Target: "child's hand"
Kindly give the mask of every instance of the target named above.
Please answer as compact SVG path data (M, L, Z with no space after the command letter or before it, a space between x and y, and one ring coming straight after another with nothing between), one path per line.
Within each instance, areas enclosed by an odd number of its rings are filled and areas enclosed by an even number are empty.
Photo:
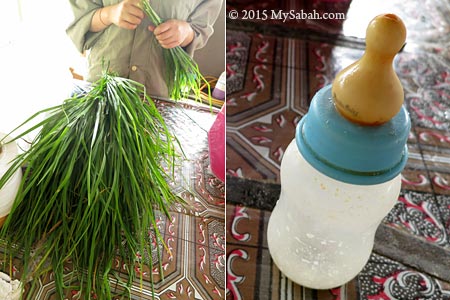
M156 38L163 48L173 48L177 46L185 47L191 43L194 37L194 32L189 23L179 20L174 19L170 19L156 27L154 26L149 26L149 30L153 32Z

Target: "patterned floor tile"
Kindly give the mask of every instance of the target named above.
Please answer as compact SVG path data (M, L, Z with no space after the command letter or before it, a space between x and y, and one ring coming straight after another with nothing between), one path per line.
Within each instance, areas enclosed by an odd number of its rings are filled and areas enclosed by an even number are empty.
M132 290L132 299L152 299L151 277L153 277L155 295L155 299L200 299L205 300L225 298L225 230L224 220L211 217L206 219L172 212L170 220L162 215L158 218L158 226L163 232L165 247L159 246L162 254L161 259L161 267L165 279L161 278L158 268L158 256L155 249L151 255L155 266L152 270L146 268L140 269L136 266L138 273L142 275L142 282L137 278ZM35 299L57 299L51 271L47 276L43 276L39 286L33 292ZM118 259L114 261L113 268L118 272L116 277L110 277L111 290L118 294L123 291L116 279L127 281L127 272L123 267L121 261ZM66 293L68 299L79 299L80 295L77 291L68 289ZM75 275L69 264L66 269L68 282L77 283L69 278ZM20 276L20 263L19 259L13 269L18 271L13 275ZM136 259L148 261L148 254L138 254ZM150 238L153 248L156 249L156 239Z
M224 218L225 202L225 184L213 174L209 166L209 162L208 151L204 149L201 152L197 153L199 157L187 164L188 168L195 170L184 177L184 186L190 187L181 191L180 195L186 201L187 205L178 205L172 209L176 211L203 217L214 216L220 218Z
M183 217L183 240L186 244L183 255L187 260L183 263L190 270L187 279L193 284L190 288L191 293L197 293L201 299L223 299L225 288L225 226L224 222L225 214L225 184L212 174L209 164L207 133L215 119L215 113L211 113L210 107L181 105L164 103L166 116L169 124L174 131L183 149L188 149L185 153L186 157L183 163L184 172L179 183L180 195L186 200L187 205L172 208ZM196 129L187 131L185 126L179 126L179 124L189 124L194 121ZM186 283L178 285L175 295L180 298L180 290L186 290ZM173 280L168 282L173 285Z
M242 123L242 121L249 117L263 113L269 109L275 109L280 106L280 98L275 96L280 94L279 82L281 78L274 75L280 73L279 69L275 70L274 69L273 65L249 63L247 66L247 75L249 79L245 83L242 90L236 92L231 95L227 96L227 124L232 123ZM272 81L277 81L276 84Z
M227 243L234 244L244 243L251 246L256 246L260 245L263 231L261 232L264 219L262 217L264 213L263 211L242 206L227 205Z
M405 91L405 101L412 120L413 125L419 128L417 131L418 141L425 145L438 140L440 143L445 144L446 134L450 128L450 121L449 117L450 105L450 75L449 71L450 65L450 59L438 54L422 51L418 51L411 53L405 52L399 55L399 59L396 62L396 66Z
M423 149L422 154L426 165L429 170L440 172L448 172L450 169L450 151L449 153L441 151L437 151L436 149L424 150Z
M354 300L358 299L377 300L397 299L401 300L420 299L450 299L450 283L438 279L430 275L373 252L365 267L353 280L342 286L333 289L323 290L315 290L302 287L294 283L283 275L272 261L264 238L259 238L259 244L255 245L248 238L258 225L265 233L264 227L253 218L249 221L251 215L261 217L260 222L267 224L270 213L240 206L231 205L227 208L229 218L227 226L230 236L227 240L227 299L269 299L276 300L280 299L329 300ZM430 208L426 202L430 200L425 194L423 203L418 204L401 201L409 211L404 213L404 219L421 232L434 243L440 243L437 238L440 234L432 218L440 218L437 206ZM446 196L439 198L439 206L445 207L447 222L449 222L450 214L450 199ZM425 218L421 214L426 214Z
M399 263L384 257L374 254L371 258L368 263L358 276L358 280L360 299L366 300L373 299L425 299L429 300L446 299L450 299L450 287L449 283L443 282L429 275L407 267Z
M450 197L449 193L444 195L438 195L436 196L436 200L441 216L443 225L446 231L447 237L450 237Z
M430 193L433 193L433 189L426 170L410 169L408 165L402 172L402 188L405 190L418 191Z
M431 172L430 176L433 186L434 191L438 194L437 197L441 195L450 195L450 174L448 173Z
M225 299L236 300L246 299L244 300L259 299L254 297L255 289L258 281L256 280L258 264L256 260L258 253L258 249L254 247L250 247L242 245L227 244L227 286L226 291L227 295Z
M196 240L195 249L191 249L195 255L191 259L189 265L191 270L190 281L194 283L196 288L202 296L202 299L225 299L225 227L224 220L211 217L207 218L202 218L196 217L192 223L196 226L195 235L187 240Z
M444 247L450 247L446 227L433 194L427 193L422 193L411 191L405 191L400 194L398 201L395 206L385 218L385 222L392 226L397 226L409 232L415 236L420 237L431 243Z
M263 181L277 181L279 171L277 167L270 164L264 158L258 151L245 142L236 134L227 131L227 148L226 152L227 160L227 174L244 178L251 178Z
M298 97L302 91L307 93L308 87L302 85L304 74L299 70L307 67L301 64L301 57L305 55L305 47L301 42L290 39L278 38L256 34L245 34L228 31L227 42L227 86L231 86L227 93L227 124L240 124L250 116L260 116L268 111L273 111L285 106L286 98L296 97L300 104L299 109L305 112L305 105L303 101L307 97Z

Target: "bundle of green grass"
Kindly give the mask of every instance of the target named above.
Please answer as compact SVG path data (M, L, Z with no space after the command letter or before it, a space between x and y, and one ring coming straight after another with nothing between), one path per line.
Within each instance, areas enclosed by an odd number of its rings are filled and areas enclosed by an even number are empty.
M207 93L207 102L211 105L211 91L209 83L205 78L200 71L197 63L186 52L181 46L175 46L177 47L167 49L162 47L162 53L166 68L166 83L168 87L170 99L179 100L193 96L195 100L200 101L202 97L202 89L206 89ZM146 15L156 27L164 22L151 6L148 0L142 0L142 6Z
M184 202L171 191L169 182L180 148L151 99L145 93L144 87L136 82L105 73L88 92L68 98L63 104L40 111L10 133L17 140L38 129L38 133L30 148L15 159L11 167L0 180L1 189L18 167L25 166L23 179L12 209L1 231L1 237L6 243L6 255L12 257L21 256L23 260L23 272L22 281L27 282L31 279L30 288L35 287L39 277L49 271L53 271L58 293L62 298L65 290L64 265L69 260L75 270L77 286L70 286L71 290L77 288L86 300L95 295L97 299L112 299L109 280L115 278L112 266L113 259L119 257L127 267L129 280L120 283L125 291L129 289L133 281L143 279L135 271L136 265L148 264L151 270L156 263L149 254L149 261L138 261L135 254L156 251L148 241L149 229L152 229L160 245L164 243L155 221L158 211L169 215L168 208L174 203ZM43 120L20 133L20 129L43 116Z

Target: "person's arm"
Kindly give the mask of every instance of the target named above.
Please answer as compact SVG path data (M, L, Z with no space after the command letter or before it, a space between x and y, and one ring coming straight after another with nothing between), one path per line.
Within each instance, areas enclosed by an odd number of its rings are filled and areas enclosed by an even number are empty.
M140 0L125 0L115 5L103 7L101 0L69 0L74 16L74 20L66 30L67 35L71 38L78 51L83 52L91 48L100 37L105 29L113 23L120 27L130 29L135 29L145 15L139 7Z
M73 42L79 52L82 53L86 50L90 49L96 42L101 35L101 32L95 33L90 31L91 21L92 23L93 16L98 9L102 7L102 3L101 0L69 0L74 16L73 20L66 30L67 34Z
M141 22L145 15L139 5L141 0L125 0L117 4L109 6L102 7L96 10L91 21L90 32L99 32L103 30L113 24L117 25L119 27L132 30L136 28Z
M185 48L188 53L192 54L194 50L203 47L210 36L213 32L212 26L216 20L222 5L223 0L204 0L190 13L189 18L185 21L173 19L168 20L156 27L154 26L149 26L149 30L154 32L156 38L163 48L172 48L178 46Z
M96 10L92 18L90 29L91 32L99 32L105 29L111 25L112 23L109 18L110 12L109 13L110 7L103 7Z
M216 21L221 10L223 1L221 0L203 0L190 15L187 20L194 32L194 36L192 41L184 47L185 51L191 55L193 55L194 51L201 48L205 46L209 38L213 33L213 26Z

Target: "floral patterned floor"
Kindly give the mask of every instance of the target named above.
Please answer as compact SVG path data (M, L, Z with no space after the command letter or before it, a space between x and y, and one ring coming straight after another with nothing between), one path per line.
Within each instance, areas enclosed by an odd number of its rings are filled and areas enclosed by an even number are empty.
M450 274L443 269L449 269L450 253L450 6L445 0L408 1L331 1L327 0L305 1L237 1L227 0L227 11L290 9L297 11L345 12L346 20L305 20L289 22L235 19L227 21L227 190L239 190L243 193L227 193L227 299L450 299ZM364 38L366 25L375 15L387 12L395 13L403 19L408 30L407 43L393 63L405 90L405 104L412 121L412 129L408 140L409 160L402 174L402 190L396 205L383 222L383 233L390 232L407 241L386 252L385 244L376 244L372 257L364 269L353 281L337 289L322 291L310 290L292 283L281 274L271 260L266 244L265 231L271 208L277 199L276 188L279 184L279 167L285 149L294 136L295 126L308 110L310 100L316 91L332 81L337 72L360 57L364 50ZM384 240L381 233L376 241ZM428 260L429 252L435 257Z

